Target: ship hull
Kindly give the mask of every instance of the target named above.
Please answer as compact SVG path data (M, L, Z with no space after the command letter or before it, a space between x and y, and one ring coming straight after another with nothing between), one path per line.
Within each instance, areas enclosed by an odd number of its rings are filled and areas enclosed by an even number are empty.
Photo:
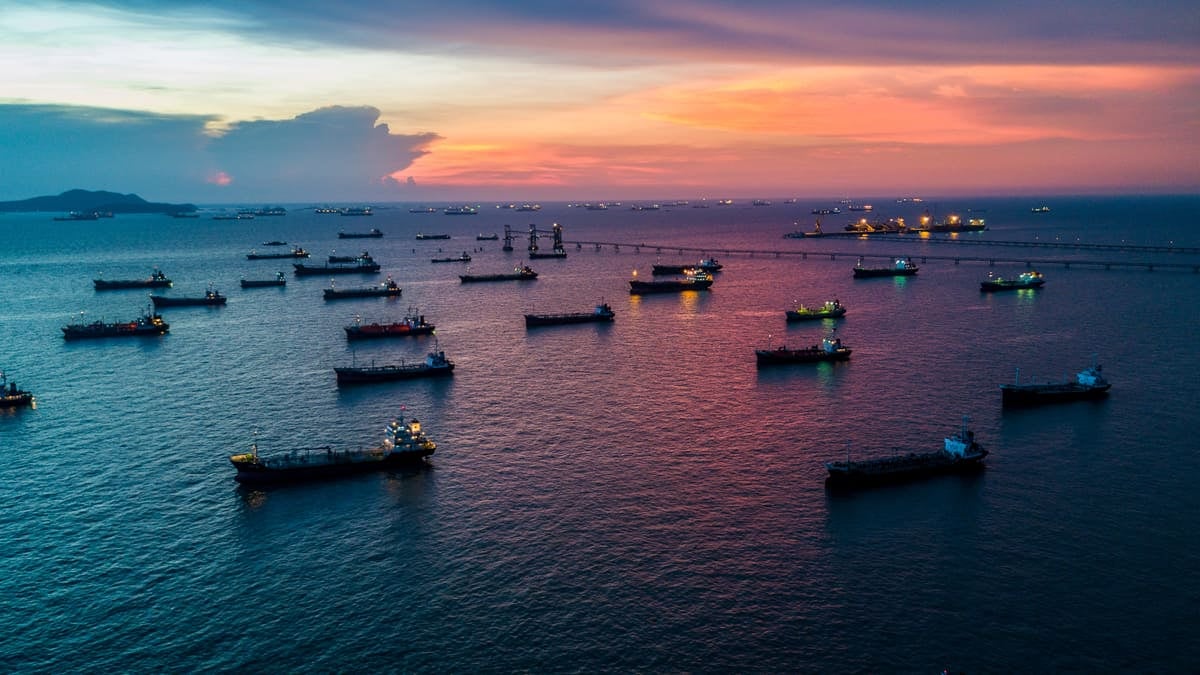
M339 299L377 297L400 297L403 293L399 290L394 291L384 290L334 290L326 289L324 292L324 299L328 300Z
M32 405L34 399L33 395L26 392L20 392L16 394L0 395L0 408L7 408L28 407Z
M538 275L510 274L499 274L495 275L460 275L461 283L495 282L500 281L527 281L536 279Z
M992 292L1027 289L1036 289L1040 288L1045 284L1044 280L1039 280L1034 282L997 282L989 281L981 282L981 286L980 290L984 292Z
M163 288L172 286L172 282L168 280L117 280L107 281L98 279L93 281L95 290L113 290L132 289Z
M565 259L568 254L564 251L560 251L556 252L544 253L531 252L527 255L531 259Z
M652 282L630 281L630 294L634 295L691 291L708 290L712 284L712 279L702 281L668 281Z
M589 323L605 323L614 321L614 316L610 314L597 314L593 312L586 313L545 315L525 315L526 327L535 327L557 325Z
M897 458L864 462L836 462L827 464L828 475L825 482L828 487L844 489L902 483L942 475L973 473L984 469L983 459L989 454L984 449L961 458L952 458L942 453L933 453L922 455L908 455Z
M363 368L349 367L341 367L335 368L338 385L347 385L394 381L431 377L451 376L454 366L451 364L446 366L432 366L422 365L413 367L395 366L367 367Z
M232 461L237 471L235 481L247 484L274 484L325 479L391 469L424 465L428 457L434 453L433 449L384 455L378 459L359 456L354 460L321 462L310 466L290 466L286 468L270 468L249 462Z
M332 274L376 273L380 271L380 265L376 264L368 265L340 266L332 266L328 265L322 266L312 266L293 263L294 273L298 276Z
M698 269L710 273L720 271L724 265L672 265L654 264L652 267L652 274L657 275L687 274L689 270Z
M794 310L790 310L786 312L786 318L788 322L797 322L833 318L840 318L846 314L846 309L843 308L830 311L808 312L798 312Z
M249 260L276 259L303 258L309 258L311 254L307 253L290 253L268 254L247 254L246 258Z
M347 340L381 339L386 338L397 338L431 334L434 330L434 326L430 325L411 326L407 324L399 324L395 326L382 326L373 329L354 326L345 327Z
M789 350L785 349L763 350L756 350L756 362L759 367L764 366L811 363L845 361L849 359L853 349L841 348L831 352L819 349Z
M216 298L195 298L179 297L151 296L151 301L155 307L173 307L196 306L220 306L226 304L227 298L223 296Z
M85 327L81 328L63 327L64 339L68 340L125 337L142 337L163 335L168 332L168 328L165 324L160 327L140 327L132 329L107 327L101 328L93 328Z
M883 277L912 276L916 275L919 269L915 267L903 269L881 268L854 268L854 278L874 278Z
M1033 385L1001 385L1002 397L1002 405L1006 407L1027 407L1084 400L1096 400L1106 398L1112 385L1089 386L1072 383Z
M382 238L383 236L382 232L377 233L339 233L337 238L344 239L374 238Z

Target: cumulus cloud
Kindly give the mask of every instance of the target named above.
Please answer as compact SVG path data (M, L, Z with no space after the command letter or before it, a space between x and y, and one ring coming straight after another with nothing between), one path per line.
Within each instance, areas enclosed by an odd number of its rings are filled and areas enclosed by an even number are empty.
M18 199L76 188L136 192L149 199L167 201L217 202L222 201L305 201L315 199L367 199L402 198L403 187L388 176L410 166L437 134L394 135L386 124L379 124L380 111L370 107L327 107L288 119L235 122L217 137L205 131L217 118L204 115L161 115L152 113L59 105L0 105L0 175L4 175L0 199Z

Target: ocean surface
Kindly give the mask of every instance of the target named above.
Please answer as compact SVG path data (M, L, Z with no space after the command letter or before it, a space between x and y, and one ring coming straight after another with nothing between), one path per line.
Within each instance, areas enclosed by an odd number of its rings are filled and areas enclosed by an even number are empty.
M632 211L626 203L599 212L553 203L532 214L485 203L475 216L409 213L410 204L376 204L372 218L316 214L310 204L290 204L288 216L238 221L129 215L89 222L54 222L49 214L0 214L0 369L38 397L36 409L0 411L0 669L6 672L903 672L1196 672L1200 667L1200 494L1199 261L1198 196L947 199L914 203L875 199L875 213L823 216L827 233L862 215L985 217L988 232L920 237L788 239L784 233L812 229L816 201ZM349 448L375 445L394 416L417 417L439 447L427 468L267 489L241 488L228 458L256 441L264 454L320 445ZM844 494L824 488L825 461L939 447L966 414L989 455L985 472ZM175 281L170 295L200 294L211 284L230 298L226 307L162 309L171 333L159 338L64 342L59 327L77 320L132 320L148 306L145 290L94 292L91 280L146 277L157 266ZM275 238L306 247L316 260L366 249L383 265L383 274L338 276L338 286L367 285L392 275L404 289L401 299L322 300L329 277L293 277L289 260L248 261L244 255ZM1107 401L1002 411L1000 382L1068 377L1096 359L1114 386ZM333 366L419 360L435 345L458 365L452 378L337 388ZM630 297L626 281L657 263L691 262L707 253L725 264L710 292ZM535 282L462 285L458 274L508 271L521 261L529 225L563 225L568 258L532 261ZM756 369L755 347L811 344L834 331L854 353L848 363ZM437 326L436 336L348 344L341 328L355 320L399 319L414 309ZM524 312L588 311L603 300L614 306L615 323L525 329ZM878 265L891 255L910 255L922 268L915 278L854 280L850 272L858 255ZM1030 265L1046 275L1042 290L983 295L977 285L989 272L1016 273ZM837 297L850 311L839 323L786 324L784 310ZM267 278L288 271L286 288L240 289L239 278ZM518 233L515 253L475 236L502 232L507 223ZM384 230L383 239L339 240L338 231ZM429 262L464 251L475 257L469 265ZM416 233L450 233L451 240L417 241Z

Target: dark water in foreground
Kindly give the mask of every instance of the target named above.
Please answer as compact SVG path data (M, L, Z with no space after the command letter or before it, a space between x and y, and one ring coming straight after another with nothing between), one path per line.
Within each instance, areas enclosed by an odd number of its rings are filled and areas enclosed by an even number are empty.
M53 223L49 214L0 214L0 368L38 396L38 408L0 414L0 669L7 671L480 671L997 672L1192 672L1200 667L1197 457L1200 273L1038 265L1048 280L1042 291L986 295L977 290L988 264L928 260L914 279L852 280L853 257L820 254L980 252L1009 257L1200 262L1195 255L1025 250L905 241L783 240L815 203L762 207L591 212L552 205L535 214L498 210L456 218L381 208L372 219L324 216L296 208L286 217L226 222L128 215L94 223ZM983 208L993 230L962 239L1200 245L1193 223L1200 198L1050 199L1052 213L1032 215L1030 199L938 205ZM374 444L403 405L440 445L430 468L261 491L238 488L227 456L248 446L255 430L263 451L325 444L346 447ZM937 447L965 413L991 454L986 472L849 495L826 494L822 462L856 451ZM245 261L244 254L270 238L304 245L318 257L368 248L404 288L403 298L323 302L327 277L289 278L286 289L239 289L239 277L267 278L290 261ZM230 298L227 307L163 310L172 332L161 339L64 343L58 328L83 309L89 319L131 319L146 305L143 291L93 293L90 279L144 277L156 264L175 280L174 294L201 293L210 281ZM332 368L345 362L421 358L433 338L348 346L340 328L354 319L400 318L411 305L438 326L438 343L458 365L454 378L337 389ZM521 258L474 234L558 221L572 240L648 243L647 249L571 247L568 260L535 261L536 283L459 285L464 266L428 261L479 247L471 272L505 271ZM855 351L849 363L756 371L752 349L770 343L811 344L833 325L785 325L783 312L795 300L812 303L835 297L850 309L836 332ZM1108 401L1002 413L997 385L1013 377L1061 377L1088 364L1095 354L1115 386ZM630 270L687 259L659 245L708 247L727 265L710 293L630 298L625 289ZM616 323L525 330L522 312L584 311L603 298L617 311ZM383 240L337 240L336 231L373 227L388 233ZM725 248L813 252L806 258L722 253ZM451 241L414 241L416 232L450 232ZM339 286L372 283L381 277L339 277Z

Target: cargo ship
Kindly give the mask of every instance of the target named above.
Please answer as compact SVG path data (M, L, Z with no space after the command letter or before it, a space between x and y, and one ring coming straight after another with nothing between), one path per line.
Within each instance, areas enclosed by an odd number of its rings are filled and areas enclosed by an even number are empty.
M379 272L381 266L371 258L364 258L352 264L341 264L309 265L293 262L294 272L297 276L306 276L326 274L375 273Z
M239 281L242 288L270 287L275 286L286 286L286 278L283 272L277 272L275 279L261 279L253 280L244 278Z
M1006 278L989 274L988 278L981 282L980 290L984 292L991 292L1009 290L1032 289L1040 288L1045 284L1044 276L1038 271L1028 271L1020 274L1015 278Z
M654 264L652 267L652 274L657 275L680 274L688 274L690 270L696 269L710 273L719 271L723 268L723 264L719 263L715 258L705 258L694 264L675 265L661 264Z
M532 327L567 324L602 322L613 322L615 314L610 306L606 303L597 304L592 312L544 314L524 314L526 327Z
M968 418L964 416L961 429L956 433L944 439L943 448L934 452L895 454L891 456L862 460L852 460L848 450L846 460L825 463L828 474L826 485L833 488L851 488L906 481L929 476L974 471L983 468L983 459L990 453L976 442L973 431L968 428Z
M1093 365L1077 373L1074 380L1040 383L1021 384L1019 368L1013 384L1001 384L1002 406L1033 406L1052 403L1099 399L1107 396L1112 385L1102 376L1102 366L1093 362Z
M356 340L395 337L405 337L432 334L435 328L434 324L426 323L424 315L418 315L414 312L400 321L389 323L376 323L364 324L358 316L353 325L344 327L346 334L347 340Z
M534 280L539 275L528 266L517 266L512 273L493 274L485 275L460 275L459 277L462 283L505 281L518 280L516 281Z
M870 268L864 267L861 257L853 269L853 274L854 278L888 277L901 276L911 276L917 274L919 268L908 258L897 258L890 267Z
M435 258L431 259L431 263L442 263L465 262L470 262L472 258L465 250L461 255L453 257Z
M709 289L713 282L712 274L699 270L692 270L685 278L672 280L650 281L630 280L630 295L677 292Z
M211 288L202 296L195 297L191 296L170 296L150 295L150 299L155 307L207 306L216 306L225 305L227 301L226 296Z
M336 450L329 446L299 449L278 455L266 456L260 454L256 442L252 443L250 452L231 456L230 460L237 471L235 478L238 482L255 484L274 483L325 478L371 471L423 464L436 450L436 444L425 435L418 420L413 419L406 423L394 418L385 429L385 437L381 444L370 449L356 450Z
M845 315L846 311L845 307L841 305L839 300L835 300L827 301L822 305L818 307L810 307L800 304L794 309L785 311L787 322L794 322L832 318L839 318Z
M342 239L363 238L383 238L383 232L375 227L365 232L350 232L340 231L338 234L338 238ZM349 215L344 213L343 213L343 215Z
M338 289L331 281L331 287L324 290L323 295L325 300L371 297L398 297L402 295L402 290L390 275L386 280L380 284L373 286L348 289Z
M61 328L66 340L96 338L144 336L154 336L166 334L169 329L169 324L165 323L160 315L152 311L148 310L146 314L131 321L107 323L100 321L89 323L70 324Z
M823 338L821 344L799 349L790 349L785 346L772 349L762 349L756 350L756 364L760 366L841 361L849 360L852 350L842 345L840 338Z
M454 364L444 356L444 351L431 351L422 363L390 365L350 366L334 367L338 386L410 379L426 377L435 377L452 375Z
M95 290L134 289L157 288L172 287L172 281L166 277L164 273L157 269L155 269L149 278L130 280L114 280L94 279L93 282Z
M308 258L311 254L301 247L293 247L289 252L271 253L259 253L253 250L245 257L250 260L271 259L304 258Z

